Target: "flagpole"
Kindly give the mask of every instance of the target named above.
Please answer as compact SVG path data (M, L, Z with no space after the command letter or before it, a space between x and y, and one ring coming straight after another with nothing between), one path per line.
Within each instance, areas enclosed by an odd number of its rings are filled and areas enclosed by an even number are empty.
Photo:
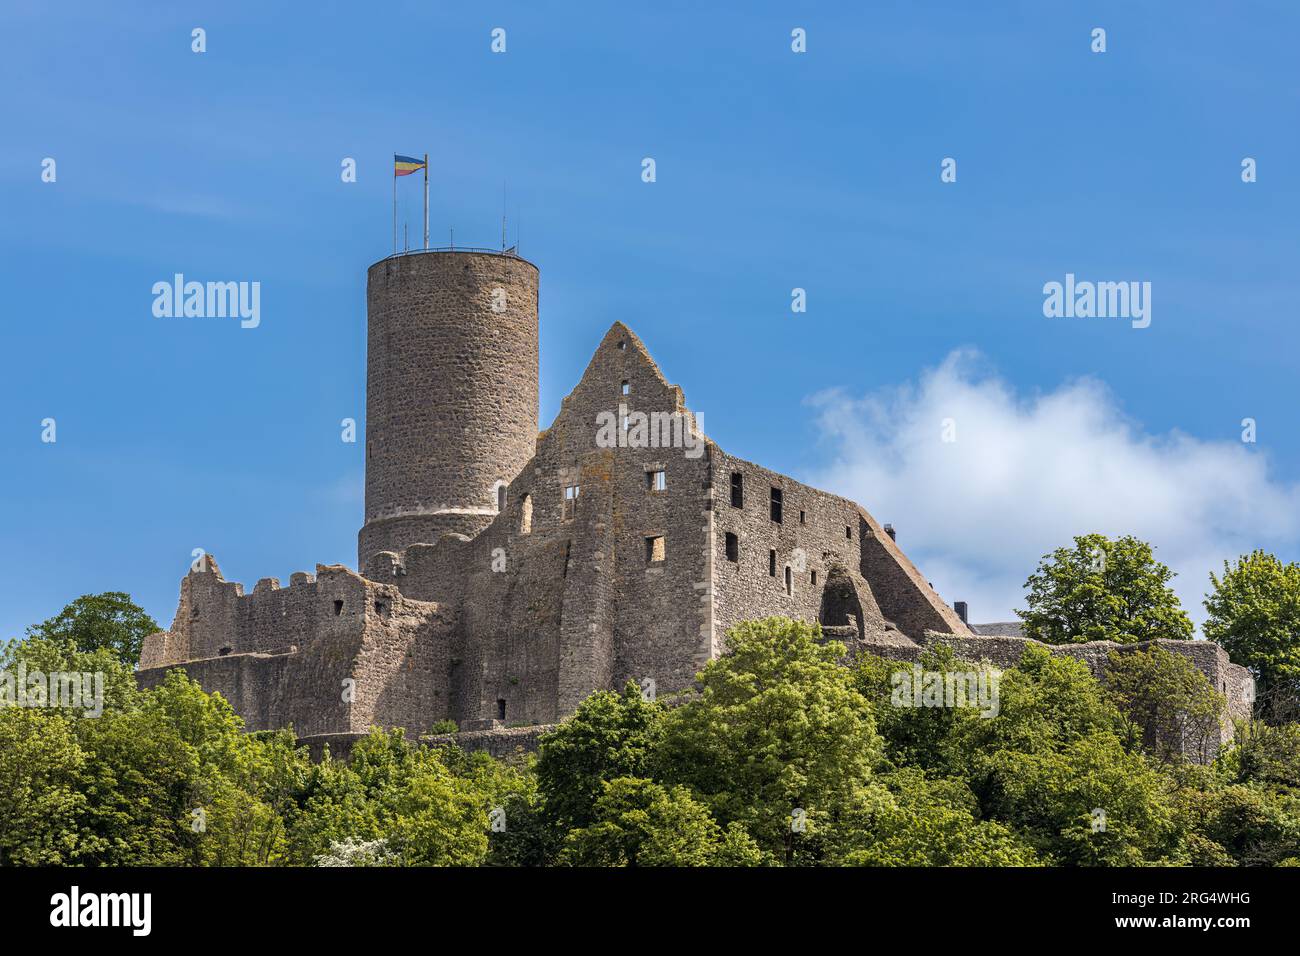
M427 252L429 248L429 184L428 153L424 153L424 248Z
M396 168L396 160L394 160L393 177L393 253L397 254L397 205L396 182L397 175Z

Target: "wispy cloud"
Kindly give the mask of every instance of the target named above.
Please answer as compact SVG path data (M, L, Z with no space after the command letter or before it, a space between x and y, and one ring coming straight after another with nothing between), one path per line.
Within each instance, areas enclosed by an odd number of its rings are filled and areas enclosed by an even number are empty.
M857 396L835 389L811 397L822 432L837 450L831 463L812 478L813 483L852 498L899 529L899 541L947 600L968 600L975 621L1007 620L1023 602L1023 584L1041 556L1082 533L1133 534L1155 545L1158 557L1179 574L1173 585L1188 612L1199 622L1210 570L1221 570L1222 562L1259 546L1293 554L1300 541L1300 487L1272 476L1262 449L1236 440L1208 441L1177 432L1154 436L1126 417L1105 384L1093 379L1074 380L1042 394L1021 395L972 351L957 351L910 383Z

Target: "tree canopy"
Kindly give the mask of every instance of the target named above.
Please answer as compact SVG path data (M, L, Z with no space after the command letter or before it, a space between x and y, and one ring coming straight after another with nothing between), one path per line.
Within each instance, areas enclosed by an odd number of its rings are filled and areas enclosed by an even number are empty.
M703 667L694 691L670 702L647 700L636 687L594 694L543 740L537 756L497 757L413 741L400 731L373 730L346 754L313 761L289 731L248 734L229 703L174 669L153 690L136 690L131 669L109 646L80 650L66 638L34 635L5 648L0 664L103 671L103 710L96 717L65 706L0 706L0 865L325 866L919 866L1300 865L1300 737L1295 724L1244 723L1231 746L1207 745L1206 763L1189 763L1170 739L1183 739L1208 706L1203 676L1180 656L1161 649L1116 653L1100 682L1081 662L1030 644L1016 665L997 670L936 648L916 662L865 657L846 664L844 647L807 623L770 618L738 625L727 634L727 653ZM996 688L997 707L988 709L902 700L893 691L915 668L942 676L981 675Z
M1053 645L1103 640L1128 643L1158 639L1191 639L1194 627L1168 583L1175 576L1167 566L1155 560L1151 546L1129 535L1113 540L1099 533L1076 536L1072 547L1063 547L1043 557L1036 571L1026 581L1028 609L1018 612L1024 621L1024 635Z

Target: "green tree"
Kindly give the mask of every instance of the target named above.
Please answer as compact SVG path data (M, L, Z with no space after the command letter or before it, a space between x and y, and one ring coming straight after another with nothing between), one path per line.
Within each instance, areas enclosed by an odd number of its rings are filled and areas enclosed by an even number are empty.
M134 708L143 698L138 689L133 666L123 663L113 649L99 648L88 651L78 650L71 641L59 638L48 638L34 635L20 640L12 640L0 646L0 674L10 674L15 680L23 670L29 677L37 671L47 676L55 673L84 675L81 685L83 694L93 697L102 689L102 701L82 699L80 707L60 708L69 716L80 716L85 712L102 708L107 711Z
M75 718L13 706L0 707L0 866L27 865L73 865L98 848L100 843L85 825L86 796L80 785L87 756L78 743L74 730Z
M1197 839L1192 846L1204 846L1209 842L1222 848L1239 866L1275 866L1300 855L1300 799L1293 795L1271 791L1254 785L1231 784L1223 787L1186 791L1178 794L1178 810Z
M1236 729L1234 746L1223 762L1235 782L1254 784L1271 789L1300 793L1300 724L1270 725L1261 721L1243 721Z
M1018 611L1023 620L1025 636L1053 644L1074 643L1101 640L1129 643L1159 638L1190 639L1194 628L1169 585L1174 572L1154 558L1151 546L1129 535L1115 540L1096 533L1074 537L1074 547L1061 548L1045 556L1026 582L1028 610Z
M898 764L918 767L940 775L957 772L960 760L954 761L950 743L958 737L956 725L985 720L977 707L932 707L895 705L895 692L903 682L914 683L914 667L912 663L864 655L856 663L853 670L855 685L873 706L878 730L884 739L889 759ZM996 670L986 665L972 664L957 660L951 647L941 644L924 651L917 663L924 674L940 675L944 680L953 672L982 674L995 688L1000 678Z
M1004 750L988 756L986 764L992 785L985 799L986 814L1014 828L1046 858L1057 865L1130 866L1163 861L1177 834L1173 812L1165 798L1162 780L1140 754L1127 752L1114 733L1094 733L1075 739L1058 751L1029 753Z
M455 777L435 760L420 762L417 768L403 783L383 795L384 809L392 817L387 839L406 866L472 866L482 863L488 852L489 808L481 793L467 780Z
M1223 577L1210 576L1213 589L1204 602L1208 617L1203 628L1206 637L1226 648L1232 661L1248 668L1256 675L1261 709L1272 719L1294 719L1300 709L1300 595L1300 563L1285 564L1273 555L1257 550L1240 558L1231 567L1225 560Z
M536 769L539 786L548 816L561 832L589 825L595 803L603 795L605 782L621 777L648 777L650 756L661 734L663 707L657 703L645 700L637 686L630 681L621 693L599 692L587 698L573 715L541 740Z
M979 817L1008 825L1046 861L1060 865L1130 865L1161 860L1176 841L1177 831L1164 792L1164 782L1141 754L1124 749L1125 720L1084 663L1069 657L1052 655L1047 648L1030 644L1015 667L1001 672L998 717L957 723L947 747L951 762L979 800Z
M592 825L569 831L559 858L562 864L585 866L664 866L693 867L723 865L758 865L762 857L757 847L736 823L725 832L714 820L705 806L695 800L685 787L666 788L647 779L619 778L603 783L603 793L594 806Z
M853 673L841 664L846 648L836 641L822 642L818 626L774 617L737 625L726 633L726 654L709 662L699 676L700 695L666 714L664 736L656 754L657 780L687 786L705 802L721 825L740 824L771 860L784 864L814 862L821 857L820 839L862 799L882 746L868 701L855 689Z
M862 816L844 826L842 857L838 862L852 866L1034 866L1042 864L1032 847L1007 826L998 822L978 819L978 802L963 782L956 780L929 780L918 768L906 768L880 777L869 800L864 803Z
M70 643L75 650L85 653L101 649L109 650L124 664L133 667L138 663L144 638L160 629L159 625L124 592L106 592L79 597L54 617L28 628L28 635Z
M948 766L953 774L968 779L977 795L983 797L982 766L990 756L1001 752L1030 753L1058 752L1084 737L1095 734L1118 735L1124 726L1122 717L1084 663L1064 655L1057 656L1041 645L1026 645L1017 666L1003 670L998 681L998 716L953 723L950 739L942 744L948 755Z
M291 861L304 865L336 852L339 844L382 841L396 863L412 866L477 865L485 861L489 847L489 812L501 795L484 782L511 773L486 755L466 757L454 748L435 749L408 742L400 729L389 731L375 730L354 745L349 761L326 760L311 769L300 796L300 808L288 836Z

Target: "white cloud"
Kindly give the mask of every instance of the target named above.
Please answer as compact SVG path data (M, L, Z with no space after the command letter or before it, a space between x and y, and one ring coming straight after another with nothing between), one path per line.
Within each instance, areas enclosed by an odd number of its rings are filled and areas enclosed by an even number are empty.
M1048 393L1023 396L988 368L976 351L957 351L912 383L854 397L838 389L819 393L810 399L835 458L809 482L860 502L880 520L897 526L899 543L946 600L967 600L976 623L1014 619L1013 608L1023 607L1023 584L1043 554L1070 542L1074 535L1097 531L1112 536L1131 533L1153 544L1157 557L1178 573L1173 585L1188 612L1199 624L1210 571L1258 546L1284 554L1294 551L1300 536L1300 486L1275 481L1259 448L1236 441L1205 441L1177 432L1152 436L1126 417L1103 383L1089 379L1068 382ZM943 442L944 419L954 420L956 441Z

